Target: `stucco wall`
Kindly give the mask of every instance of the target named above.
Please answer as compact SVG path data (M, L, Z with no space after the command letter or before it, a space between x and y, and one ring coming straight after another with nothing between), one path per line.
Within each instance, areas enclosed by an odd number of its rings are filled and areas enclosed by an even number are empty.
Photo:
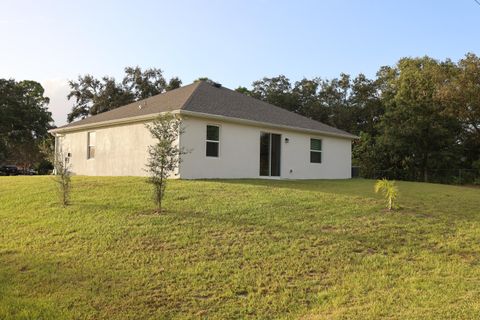
M180 140L180 145L191 152L184 156L180 168L180 177L184 179L213 178L264 178L259 176L259 164L260 152L259 141L261 132L267 132L281 134L281 178L298 179L345 179L351 177L351 143L350 139L335 138L326 136L305 134L297 132L243 125L198 118L186 117L184 121L185 131ZM218 158L206 157L205 153L206 127L207 123L220 126L220 149ZM310 138L322 138L322 164L310 163ZM285 144L285 138L289 138L289 142Z
M154 141L149 132L142 123L116 126L100 128L70 133L66 133L62 140L63 153L71 153L70 163L72 172L77 175L106 176L144 176L148 174L144 171L148 156L147 151L149 145L153 144ZM87 137L89 131L94 131L96 134L95 159L87 159Z
M294 179L343 179L351 177L351 141L347 139L305 134L296 132L199 118L189 116L184 118L185 131L180 138L180 145L190 152L183 156L179 174L173 174L171 178L197 179L202 178L266 178L259 175L260 142L260 132L267 132L281 134L281 178ZM77 175L106 176L146 176L145 165L148 159L147 148L155 142L143 123L135 123L67 133L60 139L64 153L71 153L70 161L72 172ZM206 124L220 125L219 158L206 157ZM322 138L322 164L310 163L310 138ZM87 139L89 131L95 131L96 135L95 159L87 159ZM284 142L286 138L290 139L288 143Z

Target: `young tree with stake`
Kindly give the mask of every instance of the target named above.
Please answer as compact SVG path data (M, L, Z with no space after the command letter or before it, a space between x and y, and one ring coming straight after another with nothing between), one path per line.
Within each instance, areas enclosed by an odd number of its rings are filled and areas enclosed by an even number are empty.
M58 186L58 193L59 199L61 204L65 207L69 204L70 199L71 183L71 176L70 165L65 155L61 149L54 153L54 160L55 174L54 178Z
M150 175L148 181L154 188L153 199L157 207L157 213L161 213L162 209L162 200L166 189L167 179L178 167L181 161L181 156L186 153L183 148L180 148L177 143L179 136L182 132L182 123L180 119L169 113L160 115L151 125L146 125L152 135L156 140L155 144L149 147L148 151L149 155L147 166L147 171Z

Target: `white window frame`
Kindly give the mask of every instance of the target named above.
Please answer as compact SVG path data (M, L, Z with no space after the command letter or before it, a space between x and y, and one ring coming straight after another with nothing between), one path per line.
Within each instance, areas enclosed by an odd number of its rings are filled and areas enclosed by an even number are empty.
M88 131L87 134L87 160L90 160L95 159L96 151L96 131ZM92 132L95 136L95 142L92 146L91 141L91 136ZM95 151L93 156L91 156L90 151L91 149L89 148L93 147Z
M268 171L268 175L260 175L259 173L259 177L264 178L268 178L277 179L281 177L282 177L283 152L281 151L283 150L282 143L284 140L284 136L281 132L275 131L260 131L260 138L262 134L268 134L269 138L269 155L268 159L269 163ZM280 137L280 161L279 166L280 174L277 176L272 176L271 172L272 166L272 136L273 134L281 136Z
M220 147L221 131L221 127L219 124L215 124L207 123L205 127L205 156L208 158L215 159L220 158ZM207 139L207 128L208 126L217 127L218 129L218 140L211 140ZM211 156L207 155L207 145L209 142L212 143L217 143L218 147L218 152L217 156Z
M312 164L322 164L323 162L323 139L320 138L310 137L309 144L310 153L309 154L309 162ZM321 150L315 150L311 148L312 141L310 140L319 140L321 145ZM320 162L312 162L311 159L311 152L320 153Z

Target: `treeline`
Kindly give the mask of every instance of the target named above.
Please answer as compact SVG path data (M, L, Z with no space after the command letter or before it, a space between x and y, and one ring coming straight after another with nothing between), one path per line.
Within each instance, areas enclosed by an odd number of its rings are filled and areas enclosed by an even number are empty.
M361 168L361 174L366 177L385 176L391 178L433 181L436 175L441 175L454 169L473 169L480 173L480 59L474 54L468 54L457 63L450 60L440 61L428 57L400 59L394 66L382 66L372 80L361 74L354 77L343 73L337 78L331 79L313 78L293 82L284 76L266 78L253 82L251 88L237 87L237 91L268 102L286 109L347 131L361 137L353 144L353 163ZM42 158L41 149L50 142L46 131L54 125L47 107L48 101L40 84L33 81L0 80L0 163L12 158L17 163L29 163ZM69 122L110 110L126 104L180 87L183 81L176 77L167 80L160 69L142 69L138 67L128 67L121 82L107 76L99 79L89 75L80 76L76 81L70 81L71 92L67 97L75 102L68 116Z
M236 90L357 135L361 138L353 143L353 163L361 167L362 176L371 177L380 175L398 179L409 179L427 181L438 180L458 169L472 169L480 171L480 58L473 54L468 54L457 63L450 60L440 61L428 57L418 58L403 58L394 66L380 68L374 79L369 79L361 74L354 78L343 73L337 78L328 80L317 78L292 82L284 76L265 78L254 82L251 89L240 87Z

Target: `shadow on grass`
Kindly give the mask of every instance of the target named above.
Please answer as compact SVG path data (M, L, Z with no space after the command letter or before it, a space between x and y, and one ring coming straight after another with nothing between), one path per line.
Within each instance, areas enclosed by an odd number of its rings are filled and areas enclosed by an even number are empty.
M478 219L480 203L480 190L472 188L439 184L401 181L396 181L400 191L398 202L403 212L395 211L392 214L412 214L420 216L434 216L446 220L450 220L454 223L457 220L474 220ZM334 195L340 195L352 197L352 201L359 199L364 199L373 200L378 204L379 208L384 206L382 196L373 192L374 180L362 179L334 180L280 180L258 179L248 179L226 180L206 179L200 181L218 184L228 184L242 186L257 186L271 189L267 191L273 193L276 188L288 189L294 191L319 192Z
M262 179L234 179L230 180L214 179L205 179L203 180L196 180L198 181L211 182L225 184L234 184L252 186L257 186L273 188L283 188L300 191L310 191L344 195L353 196L373 198L378 198L373 192L374 180L358 179L332 180L284 180Z
M37 277L40 275L31 273L36 272L35 269L42 268L42 266L36 265L32 265L32 259L27 257L19 256L18 252L7 255L1 254L0 259L0 319L53 319L66 318L64 311L60 310L54 302L32 296L32 292L23 288L23 283L31 281L23 279L23 277ZM29 295L23 294L18 294L21 292L29 292Z
M333 180L288 180L254 179L234 179L230 180L214 179L195 180L197 181L212 182L222 184L232 184L258 186L273 188L284 188L302 191L313 191L336 194L373 198L374 199L381 199L382 197L374 192L374 186L375 180L356 178L357 179ZM449 192L453 190L460 192L478 192L480 188L471 188L467 187L432 183L401 181L395 181L400 189L400 195L405 194L410 196L420 193L426 194L440 192Z

